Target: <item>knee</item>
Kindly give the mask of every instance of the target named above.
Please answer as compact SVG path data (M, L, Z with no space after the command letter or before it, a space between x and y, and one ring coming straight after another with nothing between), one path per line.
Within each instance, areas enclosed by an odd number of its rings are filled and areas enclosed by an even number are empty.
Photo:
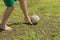
M8 7L8 8L13 10L14 8L14 6L10 6L12 7Z
M11 6L13 7L9 7L12 9L14 9L14 6Z
M24 2L26 1L24 0L18 0L23 3Z

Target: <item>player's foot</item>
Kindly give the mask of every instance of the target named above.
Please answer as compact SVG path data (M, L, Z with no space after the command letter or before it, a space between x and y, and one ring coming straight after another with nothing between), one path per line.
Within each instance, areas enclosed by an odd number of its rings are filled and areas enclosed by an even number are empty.
M25 20L26 22L31 24L32 26L33 24L29 16L28 18L25 18Z
M12 28L7 26L6 24L5 26L1 26L0 28L7 31L12 30Z

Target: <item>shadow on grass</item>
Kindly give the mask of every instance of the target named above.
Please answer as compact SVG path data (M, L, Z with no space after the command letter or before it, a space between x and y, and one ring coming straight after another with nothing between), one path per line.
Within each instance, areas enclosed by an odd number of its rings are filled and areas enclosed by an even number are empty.
M22 24L30 25L31 27L32 24L25 22ZM37 25L39 23L33 23L33 25Z
M25 22L21 23L22 22L16 22L18 23L7 24L8 26L17 25L25 24L31 26L33 26L29 23ZM0 32L4 31L4 29L0 28ZM38 24L34 24L32 25L36 25ZM0 25L1 25L1 24L0 23Z
M21 22L16 22L18 23L7 24L8 26L17 25L21 24Z
M28 25L32 25L30 23L22 22L18 22L16 23L8 24L8 26L17 25L25 24Z
M24 22L21 24L32 25L30 23Z
M4 29L0 28L0 32L4 31Z

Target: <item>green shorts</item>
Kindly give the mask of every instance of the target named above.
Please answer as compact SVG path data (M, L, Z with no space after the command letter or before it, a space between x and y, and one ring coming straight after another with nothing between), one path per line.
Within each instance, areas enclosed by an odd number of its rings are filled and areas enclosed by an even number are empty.
M14 4L15 0L4 0L5 5L8 7L14 6Z

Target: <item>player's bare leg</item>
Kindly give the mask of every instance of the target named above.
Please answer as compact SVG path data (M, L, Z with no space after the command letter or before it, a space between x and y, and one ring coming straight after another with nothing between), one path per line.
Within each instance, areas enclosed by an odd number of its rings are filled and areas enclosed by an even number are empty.
M29 17L27 9L26 0L19 0L19 1L21 8L23 11L25 17L25 21L26 20L31 24L33 24L31 21L30 17Z
M7 21L9 18L9 17L11 14L14 8L15 7L7 7L4 13L1 26L0 27L1 28L5 30L12 30L12 28L11 28L6 25Z

